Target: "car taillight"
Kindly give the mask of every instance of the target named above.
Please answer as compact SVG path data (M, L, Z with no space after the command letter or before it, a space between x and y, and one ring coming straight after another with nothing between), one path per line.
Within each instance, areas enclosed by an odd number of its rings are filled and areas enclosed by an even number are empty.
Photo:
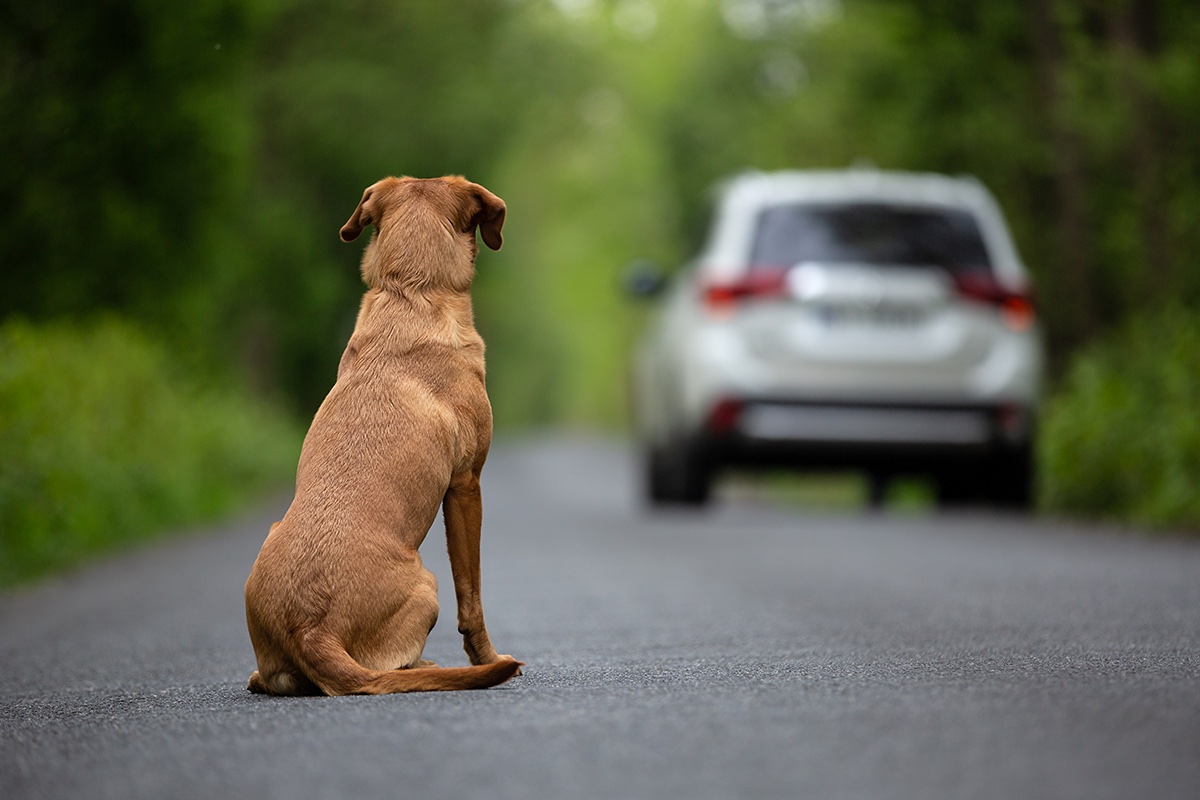
M1014 291L999 284L992 275L980 273L966 272L953 275L956 289L959 295L969 300L984 303L998 308L1004 321L1012 330L1019 331L1028 330L1036 321L1036 312L1032 297L1029 293Z
M724 399L714 405L708 416L708 428L711 433L719 435L730 433L736 428L743 409L743 403L737 400Z
M1015 403L1006 403L995 409L995 419L1000 432L1011 442L1019 442L1028 439L1032 423L1032 415L1030 410L1026 405Z
M786 272L782 270L761 270L751 272L743 277L733 280L716 281L706 284L703 289L704 302L709 311L718 316L729 316L739 303L748 299L775 297L786 294Z

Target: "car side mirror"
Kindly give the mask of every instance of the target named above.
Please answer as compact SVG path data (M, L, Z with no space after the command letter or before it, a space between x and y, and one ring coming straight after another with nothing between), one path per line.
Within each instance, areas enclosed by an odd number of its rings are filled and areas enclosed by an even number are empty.
M668 278L657 264L646 260L638 260L631 263L626 267L622 281L625 291L630 295L639 299L652 299L663 293L668 282Z

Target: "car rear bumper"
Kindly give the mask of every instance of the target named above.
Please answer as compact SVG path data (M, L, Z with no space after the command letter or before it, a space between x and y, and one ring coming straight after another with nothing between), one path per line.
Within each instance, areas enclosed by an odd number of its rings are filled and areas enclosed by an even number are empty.
M930 407L909 405L812 403L765 401L718 403L702 436L706 449L715 462L744 465L781 465L817 468L837 467L903 470L926 469L958 461L967 462L1028 449L1032 436L1033 419L1030 410L1019 405Z

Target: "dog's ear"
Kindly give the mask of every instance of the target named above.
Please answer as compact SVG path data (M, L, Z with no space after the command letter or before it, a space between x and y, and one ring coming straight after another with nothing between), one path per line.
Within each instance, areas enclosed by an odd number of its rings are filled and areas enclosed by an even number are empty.
M350 218L340 230L340 239L344 242L350 242L357 238L365 227L376 222L375 213L374 194L375 186L373 185L365 190L361 200Z
M501 231L506 215L506 203L486 188L470 182L467 186L473 210L468 223L468 230L473 231L477 226L484 242L491 250L500 250L503 241Z

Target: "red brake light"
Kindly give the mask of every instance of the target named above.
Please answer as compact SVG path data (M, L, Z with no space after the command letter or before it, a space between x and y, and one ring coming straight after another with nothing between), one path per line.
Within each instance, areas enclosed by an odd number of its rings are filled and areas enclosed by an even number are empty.
M1022 331L1029 329L1037 318L1032 296L1027 292L1013 291L999 284L991 274L975 272L956 273L953 277L957 291L963 298L995 306L999 309L1006 324L1013 330Z
M708 418L708 427L711 433L718 434L725 434L734 430L742 413L743 405L739 400L725 399L718 402L712 409Z
M786 292L786 271L771 269L752 269L740 279L709 283L703 287L704 302L711 312L722 316L731 314L739 302L746 299L780 296Z

